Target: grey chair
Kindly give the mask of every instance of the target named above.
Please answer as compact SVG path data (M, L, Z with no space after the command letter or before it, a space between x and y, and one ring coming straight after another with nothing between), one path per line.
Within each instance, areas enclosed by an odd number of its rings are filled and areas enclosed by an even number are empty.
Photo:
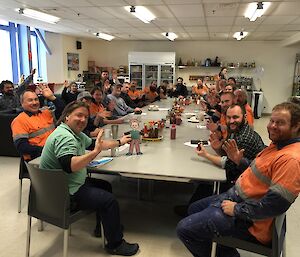
M27 240L26 245L26 257L29 257L30 251L31 223L32 216L40 220L56 226L63 229L64 233L63 256L67 257L68 251L68 240L70 225L94 211L71 210L69 192L67 178L67 174L61 170L52 170L42 169L35 165L26 164L29 173L31 182L29 195L28 208Z
M240 249L259 254L264 256L273 257L281 257L281 253L283 257L287 256L286 255L285 243L286 225L286 213L283 213L275 218L272 225L272 240L271 245L268 246L266 245L255 243L243 240L228 236L220 237L215 237L213 240L213 245L211 255L211 257L216 257L216 243L226 246Z

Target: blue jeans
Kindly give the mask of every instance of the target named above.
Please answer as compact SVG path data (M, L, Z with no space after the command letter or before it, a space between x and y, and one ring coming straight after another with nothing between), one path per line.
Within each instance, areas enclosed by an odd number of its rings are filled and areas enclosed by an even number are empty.
M221 206L222 200L230 200L236 202L241 202L242 200L235 192L234 187L219 195L216 195L205 198L191 204L188 210L188 216L180 221L177 226L177 234L180 239L194 256L199 257L209 257L211 252L211 245L212 239L216 236L232 236L254 242L258 242L248 231L248 229L252 224L238 220L237 218L229 216L223 213ZM217 253L217 257L234 257L239 256L238 252L233 248L218 246Z
M95 210L97 215L97 220L102 220L103 227L104 229L104 233L108 243L107 247L114 248L120 244L122 240L123 236L121 227L120 220L119 206L117 201L111 192L111 185L106 181L98 179L87 178L85 184L81 186L77 192L74 195L75 200L78 205L79 209L85 210Z

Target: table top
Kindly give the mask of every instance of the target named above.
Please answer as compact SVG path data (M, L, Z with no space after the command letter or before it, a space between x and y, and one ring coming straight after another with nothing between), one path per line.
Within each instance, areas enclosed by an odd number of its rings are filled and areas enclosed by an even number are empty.
M140 147L144 155L136 155L135 153L131 156L126 156L128 149L118 152L114 160L102 166L90 168L94 171L114 173L129 177L148 178L161 180L184 181L196 180L211 181L226 181L226 176L225 171L200 157L195 153L195 149L183 144L193 139L197 139L208 140L209 136L209 131L205 128L197 128L198 123L189 123L183 114L182 116L183 121L180 126L176 126L176 140L170 140L170 128L163 128L162 141L143 141ZM154 103L160 107L160 111L149 111L147 106L143 108L143 115L137 115L129 114L126 118L138 117L141 121L140 128L142 128L144 122L152 120L158 120L166 117L168 111L166 110L172 106L172 99L167 99ZM125 132L131 129L128 123L119 125L118 134L120 136ZM195 112L198 107L195 105L186 106L185 112ZM110 151L103 151L96 159L101 157L110 155ZM106 127L109 128L108 124Z

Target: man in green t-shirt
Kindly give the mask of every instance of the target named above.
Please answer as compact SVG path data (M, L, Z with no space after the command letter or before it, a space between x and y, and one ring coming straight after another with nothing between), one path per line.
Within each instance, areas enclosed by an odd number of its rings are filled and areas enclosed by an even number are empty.
M120 222L119 206L117 201L111 192L111 185L106 181L91 178L87 178L87 172L86 167L103 149L107 149L123 145L131 140L130 136L124 136L118 140L102 140L103 129L100 131L95 141L85 135L82 131L86 127L89 115L88 106L83 102L76 102L68 105L65 109L60 119L61 123L48 138L42 152L40 166L47 169L61 169L68 173L68 181L71 198L77 205L79 209L89 209L96 210L97 214L97 219L101 219L104 229L104 234L107 240L106 251L111 254L129 256L133 255L137 252L139 248L138 244L132 244L128 243L124 240ZM94 149L85 154L85 149L94 145Z

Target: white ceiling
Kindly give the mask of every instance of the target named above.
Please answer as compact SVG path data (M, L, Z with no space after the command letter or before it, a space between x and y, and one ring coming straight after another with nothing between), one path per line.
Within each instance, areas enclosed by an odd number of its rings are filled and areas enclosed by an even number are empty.
M165 31L174 32L180 37L176 40L234 40L232 36L234 32L243 30L250 32L249 36L243 40L284 40L300 32L300 0L267 0L273 3L265 15L254 22L251 22L243 16L247 5L252 0L60 0L0 0L0 19L12 21L63 34L93 38L92 32L104 32L115 36L117 40L167 40L160 34ZM60 17L61 21L54 25L30 19L18 14L14 8L29 7ZM145 24L126 11L123 7L129 5L145 5L157 18L149 24Z

